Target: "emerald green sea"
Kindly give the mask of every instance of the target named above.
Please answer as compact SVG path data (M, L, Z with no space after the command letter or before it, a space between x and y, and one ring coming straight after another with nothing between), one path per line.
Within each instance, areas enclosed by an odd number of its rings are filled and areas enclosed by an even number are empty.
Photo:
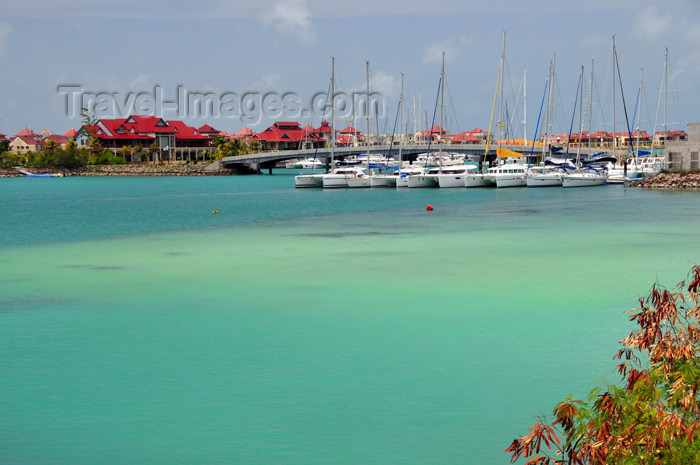
M501 451L570 393L581 398L600 382L619 382L612 357L631 328L624 311L636 306L655 281L674 287L700 259L700 193L644 190L619 186L571 189L294 190L292 173L281 170L272 175L227 177L103 178L0 178L0 465L152 465L156 464L321 465L507 464L510 457Z

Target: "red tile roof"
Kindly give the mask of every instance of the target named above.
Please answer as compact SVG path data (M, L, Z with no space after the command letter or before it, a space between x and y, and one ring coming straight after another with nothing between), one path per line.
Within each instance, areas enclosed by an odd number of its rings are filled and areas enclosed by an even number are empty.
M137 133L175 133L174 128L169 127L166 121L161 118L153 116L134 115L127 118L124 122L125 127L129 128L129 129L133 127Z
M201 128L198 130L193 127L186 125L183 121L172 120L168 121L168 125L175 128L175 140L209 140L211 139L208 135L202 134Z
M30 129L26 127L16 134L16 136L32 136L37 134L35 132Z
M363 135L362 134L362 132L351 126L349 126L339 132L342 134L351 134L359 136Z
M221 133L221 131L219 131L207 124L206 124L197 129L200 134L207 134L207 133L211 134L215 134L217 135Z
M18 135L12 140L16 139L20 139L21 140L28 145L44 146L44 142L40 135L38 135L33 133L30 135Z
M295 122L277 122L260 133L254 135L251 139L272 142L289 142L305 140L317 141L321 140L315 134L311 133L300 127L299 123Z
M58 145L65 145L69 138L63 135L49 135L49 136L44 139L47 140L52 140Z

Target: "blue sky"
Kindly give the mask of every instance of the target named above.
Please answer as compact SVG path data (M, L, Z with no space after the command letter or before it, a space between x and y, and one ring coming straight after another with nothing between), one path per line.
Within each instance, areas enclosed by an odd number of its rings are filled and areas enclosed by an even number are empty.
M534 132L550 61L556 52L556 74L552 109L555 132L567 132L571 123L581 65L585 66L585 96L587 100L592 58L596 60L591 115L586 115L585 129L612 130L611 36L615 35L622 86L631 125L643 68L639 126L650 131L666 117L670 129L685 129L688 121L699 121L700 86L700 2L688 0L644 1L497 0L486 2L447 0L390 2L383 0L344 2L308 0L206 0L198 2L155 0L25 0L21 2L0 0L0 132L11 135L26 127L62 132L81 126L78 99L88 98L100 117L121 117L125 111L137 109L198 126L205 122L229 133L247 126L259 131L276 119L319 125L319 112L298 113L316 94L325 95L329 85L331 56L335 57L337 90L348 95L365 90L365 61L370 62L372 92L378 92L382 116L372 122L372 130L391 130L395 118L401 78L404 72L405 120L410 131L432 121L440 72L441 51L446 51L445 125L452 133L480 127L488 130L504 34L506 30L505 102L514 135L521 136L525 119L530 138ZM657 113L666 46L669 50L668 112ZM175 104L178 95L191 97L208 93L211 107L206 115L196 105ZM615 120L619 130L627 131L619 88ZM527 115L523 114L523 71L527 69ZM353 114L340 112L336 126L346 126ZM251 105L248 119L242 119L240 105ZM365 121L355 115L353 124L365 130ZM279 103L291 103L285 111Z

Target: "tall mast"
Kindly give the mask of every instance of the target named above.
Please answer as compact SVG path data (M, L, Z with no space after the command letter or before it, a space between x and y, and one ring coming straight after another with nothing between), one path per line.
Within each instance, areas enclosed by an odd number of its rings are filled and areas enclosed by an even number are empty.
M579 143L577 145L577 160L580 160L581 142L581 137L583 129L583 95L584 85L583 81L584 73L584 68L581 64L580 85L579 108L579 135L578 139Z
M523 121L523 131L524 143L528 145L527 136L527 70L524 70L523 75L523 97L524 107L523 112L524 116Z
M366 98L365 113L367 132L366 138L368 171L369 173L369 149L370 139L369 141L370 133L370 99L369 76L369 61L366 61Z
M616 157L616 123L615 119L616 115L615 110L615 57L616 53L615 46L615 37L613 34L612 39L612 96L612 122L613 152L613 156Z
M556 52L554 52L552 61L550 63L550 84L548 92L547 110L546 117L547 124L545 126L545 134L542 153L543 155L543 162L544 164L545 153L545 149L549 147L548 139L551 141L553 129L553 106L554 86L554 82L556 62Z
M330 148L331 158L331 169L333 168L334 162L334 154L335 136L334 123L335 119L334 104L334 55L332 58L331 89L331 96L330 100L331 110L331 119L330 123L331 131L331 144Z
M663 124L664 130L664 145L666 145L667 133L667 107L668 85L668 46L665 49L664 74L664 126Z
M589 86L589 96L588 103L589 115L588 120L589 124L588 145L588 151L590 157L591 147L591 141L592 121L593 117L592 116L592 98L593 90L594 68L594 58L591 61L591 70Z
M499 116L499 149L501 146L502 142L504 134L503 135L504 127L503 100L503 95L504 79L500 79L500 93ZM503 38L502 51L499 69L503 70L505 58L506 32L504 29L503 34Z
M499 67L496 87L493 100L492 109L487 136L486 143L486 147L484 157L485 162L490 148L491 136L492 125L496 102L500 83L501 73L502 68L503 64L502 59L499 64Z
M441 110L440 113L440 142L442 142L442 132L444 128L444 95L445 73L445 52L443 49L442 53L441 80L441 85L440 96L441 94L440 105Z
M636 140L636 157L639 157L640 129L641 117L642 89L643 89L643 78L644 72L643 67L640 72L639 98L639 101L637 117Z
M401 76L401 91L399 104L400 122L400 126L399 151L398 155L399 159L399 168L401 167L402 147L402 141L404 136L403 119L403 111L404 89L404 74L402 71Z
M551 93L551 89L553 85L553 68L552 61L550 61L549 66L547 82L548 82L549 86L547 90L547 104L545 118L544 132L543 136L542 153L542 162L543 168L545 165L545 153L547 145L547 141L549 133L550 103Z

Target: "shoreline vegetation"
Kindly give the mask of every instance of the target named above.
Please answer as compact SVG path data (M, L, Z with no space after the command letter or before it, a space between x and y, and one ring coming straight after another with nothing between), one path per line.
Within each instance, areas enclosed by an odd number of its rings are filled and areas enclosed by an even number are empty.
M59 174L63 176L140 176L148 177L169 176L226 176L239 174L235 171L221 168L217 169L206 169L212 164L211 160L203 163L182 163L178 162L168 163L144 163L124 165L90 165L78 168L55 168L49 167L37 168L19 167L22 169L33 174ZM16 168L0 168L0 178L15 177L23 177L27 176Z
M621 379L621 386L605 383L594 388L585 400L577 400L570 396L555 406L551 417L541 414L529 434L515 439L504 452L511 454L511 464L521 458L528 459L527 464L540 465L610 465L647 464L682 465L699 462L700 454L700 338L700 266L694 265L684 280L672 290L656 282L647 297L639 299L639 307L627 311L629 320L638 326L621 343L622 347L613 358L621 362L616 366Z

